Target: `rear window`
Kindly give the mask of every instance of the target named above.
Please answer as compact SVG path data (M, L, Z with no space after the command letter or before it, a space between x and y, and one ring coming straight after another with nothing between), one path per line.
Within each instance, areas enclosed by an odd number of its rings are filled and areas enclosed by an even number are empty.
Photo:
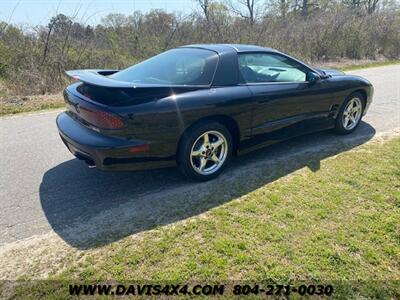
M189 85L210 85L214 75L218 60L218 55L214 52L204 49L184 48L180 48L167 51L140 63L111 75L110 78L123 81L135 83L154 84Z

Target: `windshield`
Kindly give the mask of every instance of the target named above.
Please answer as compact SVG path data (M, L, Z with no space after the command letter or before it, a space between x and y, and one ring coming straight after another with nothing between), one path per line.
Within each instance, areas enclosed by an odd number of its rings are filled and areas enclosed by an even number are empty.
M214 74L218 59L218 55L214 52L202 49L186 48L179 48L167 51L135 65L114 74L109 77L118 80L136 83L155 84L190 85L210 85Z

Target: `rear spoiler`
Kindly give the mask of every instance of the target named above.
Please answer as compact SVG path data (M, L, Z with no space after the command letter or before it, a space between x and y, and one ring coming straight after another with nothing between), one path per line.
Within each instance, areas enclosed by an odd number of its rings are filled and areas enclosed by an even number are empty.
M209 85L197 85L175 84L157 84L139 83L135 83L117 80L116 80L107 76L114 74L120 70L112 70L104 69L106 70L98 69L86 69L84 70L74 70L66 71L65 74L73 79L90 85L97 86L112 88L200 88L209 87Z
M118 72L118 70L72 70L70 71L66 71L65 74L75 80L83 82L92 85L105 87L116 88L136 88L135 84L128 82L121 81L115 80L106 76Z

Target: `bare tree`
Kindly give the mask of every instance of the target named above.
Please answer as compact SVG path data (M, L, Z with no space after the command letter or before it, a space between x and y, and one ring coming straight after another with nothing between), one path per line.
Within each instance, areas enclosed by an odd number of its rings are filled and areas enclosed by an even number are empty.
M302 0L301 3L300 10L301 8L301 14L303 17L307 17L311 13L312 9L318 8L320 3L319 2L321 1L315 0Z
M192 0L199 4L200 10L188 15L156 10L145 13L136 12L130 16L110 14L99 24L93 27L87 26L73 16L65 16L57 13L46 26L39 26L28 29L0 22L0 78L9 90L16 94L32 93L36 94L57 92L67 83L63 75L63 70L81 68L119 68L133 64L160 52L183 44L202 43L242 43L257 44L276 48L310 62L317 62L327 59L340 59L344 58L357 59L380 57L391 59L400 59L400 18L398 0Z
M50 22L48 26L48 30L46 36L42 58L42 60L41 64L44 65L47 55L49 47L50 39L51 34L54 26L54 22Z
M282 17L286 17L286 16L288 12L289 4L287 0L280 0L279 3L279 10Z
M199 5L202 10L203 14L206 19L208 23L210 19L209 14L209 9L211 2L210 0L195 0Z
M234 13L249 21L250 25L253 26L260 12L258 10L262 5L266 1L254 0L239 0L231 1L233 0L230 0L226 1L227 5L233 13Z
M0 25L2 25L0 28L0 36L3 33L9 23L10 23L15 11L19 5L21 1L22 0L19 0L14 6L10 14L9 14L7 22L4 22Z
M370 14L374 13L377 10L380 0L344 0L342 1L345 5L349 6L354 9L364 9Z
M309 8L309 4L308 0L303 0L302 9L302 14L303 16L307 16L308 14Z
M366 1L367 11L370 15L371 14L375 12L378 6L379 0L368 0Z
M343 4L344 4L348 6L349 6L354 9L359 8L361 7L364 2L364 0L343 0Z

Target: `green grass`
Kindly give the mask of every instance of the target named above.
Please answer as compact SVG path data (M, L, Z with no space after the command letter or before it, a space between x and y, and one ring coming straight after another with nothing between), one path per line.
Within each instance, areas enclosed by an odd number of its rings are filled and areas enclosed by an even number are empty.
M220 282L239 281L287 283L306 282L330 283L335 286L335 298L400 298L400 137L384 142L374 142L351 151L323 161L319 170L314 172L306 168L277 180L247 194L190 219L142 233L139 238L129 237L102 247L78 262L70 258L69 267L60 274L49 276L50 280L96 282L111 279L118 281L138 281L147 280L161 282ZM45 282L15 289L16 298L28 298L34 295L49 296L53 293L63 294L66 285Z
M55 95L46 95L42 96L38 95L36 96L22 97L18 96L2 97L0 100L0 116L6 115L10 115L20 113L36 111L51 109L61 108L65 106L61 93Z
M382 61L372 62L361 64L354 64L348 65L344 67L339 67L336 69L340 69L343 71L349 71L361 69L376 67L392 65L400 64L400 60L389 60L387 61Z
M53 109L61 108L65 107L65 103L43 103L38 105L30 106L22 106L6 105L0 104L0 116L17 114L22 113L39 111Z

